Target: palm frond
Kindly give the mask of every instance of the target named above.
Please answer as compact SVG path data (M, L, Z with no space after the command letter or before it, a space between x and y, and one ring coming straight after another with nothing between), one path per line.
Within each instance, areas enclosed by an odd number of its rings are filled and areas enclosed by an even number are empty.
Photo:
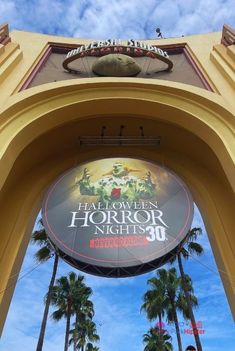
M192 241L196 241L198 236L202 234L202 229L199 227L196 227L192 228L189 232L189 239L187 240Z
M44 246L38 250L35 254L35 257L38 262L44 262L51 258L52 257L52 253L50 249L46 246Z
M170 260L169 258L169 263L172 264L176 261L177 257L177 253L173 254L172 253Z
M59 309L55 311L51 314L51 318L55 321L58 321L62 319L65 315L64 311L60 309Z
M203 254L204 253L204 249L203 248L199 243L195 242L189 242L188 245L188 250L190 254L195 254L199 256Z
M186 259L190 258L189 257L189 253L186 249L186 248L183 247L180 252L181 255L182 253L182 256Z
M32 233L31 242L34 244L40 245L41 246L46 244L47 242L47 236L44 228L38 231L36 231Z

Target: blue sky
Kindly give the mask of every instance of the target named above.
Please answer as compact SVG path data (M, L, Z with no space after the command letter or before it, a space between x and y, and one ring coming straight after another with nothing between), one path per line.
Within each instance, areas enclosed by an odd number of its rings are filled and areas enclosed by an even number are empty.
M42 32L42 33L89 38L136 38L140 39L149 38L155 38L155 28L160 27L164 36L171 37L217 31L221 30L224 23L234 26L235 22L234 0L139 0L39 0L2 0L0 3L0 22L9 22L11 30L16 29L20 30Z
M89 275L86 275L86 283L94 289L92 299L95 305L97 329L101 339L99 345L101 351L127 351L132 350L139 351L143 350L142 336L154 323L149 324L144 313L139 313L143 295L147 288L146 280L155 275L154 271L147 274L131 278L115 279L102 278ZM193 278L195 293L199 301L199 307L195 312L197 322L201 321L205 333L202 337L203 348L207 351L234 351L235 337L233 320L217 268L213 256L200 214L196 208L193 225L203 227L203 234L198 241L203 245L205 252L200 258L192 257L185 265L185 270ZM0 351L9 351L19 349L26 351L35 350L41 319L43 298L46 292L51 272L52 263L48 262L37 267L34 271L27 275L18 282L14 295L0 345ZM49 319L44 350L49 351L63 351L65 321L56 323ZM36 266L33 256L37 249L34 245L29 245L22 269L21 276ZM189 344L194 344L194 338L183 333L183 329L189 329L189 323L179 316L184 349ZM71 267L61 261L59 267L58 276L63 275L71 271ZM174 326L165 326L173 338L174 350L177 350Z

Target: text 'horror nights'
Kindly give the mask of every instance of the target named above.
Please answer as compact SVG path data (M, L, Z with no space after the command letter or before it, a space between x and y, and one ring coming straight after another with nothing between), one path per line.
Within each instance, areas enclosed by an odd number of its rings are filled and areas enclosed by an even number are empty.
M43 222L50 241L64 260L79 269L97 275L113 277L121 277L140 274L158 267L166 262L175 252L178 246L184 241L191 226L193 214L193 203L190 193L182 180L171 171L157 164L143 160L128 158L107 158L88 162L80 165L70 170L58 178L49 190L45 198L43 208Z

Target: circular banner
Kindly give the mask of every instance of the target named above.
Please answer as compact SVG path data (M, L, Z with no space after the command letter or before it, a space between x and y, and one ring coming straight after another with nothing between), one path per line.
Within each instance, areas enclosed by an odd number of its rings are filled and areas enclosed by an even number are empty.
M176 252L178 245L184 241L191 226L193 214L193 203L191 195L182 180L171 171L159 165L143 160L128 158L108 158L93 161L77 166L59 177L49 190L45 198L42 211L43 224L50 241L57 250L62 258L79 269L92 274L110 277L122 277L140 274L156 268L165 263Z

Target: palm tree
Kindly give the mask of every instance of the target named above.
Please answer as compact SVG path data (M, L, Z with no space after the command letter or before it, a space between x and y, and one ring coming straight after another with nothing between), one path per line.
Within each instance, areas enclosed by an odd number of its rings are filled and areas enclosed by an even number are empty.
M172 351L173 347L170 341L172 339L170 335L164 330L157 328L151 328L147 333L143 335L143 341L146 345L144 349L144 351Z
M159 328L161 331L162 325L162 318L164 315L164 309L163 305L164 299L164 287L160 281L156 280L154 282L154 287L152 286L153 289L148 291L144 294L144 302L142 306L141 307L141 311L144 310L147 314L147 318L151 321L157 318L158 316L159 322Z
M83 351L86 349L94 346L90 343L92 342L96 342L100 340L99 336L98 336L95 323L90 319L85 316L81 319L80 319L78 323L74 325L75 328L69 332L72 334L72 338L70 340L70 345L73 341L74 346L74 350L82 349L80 350Z
M162 269L157 270L157 278L155 277L149 280L148 282L152 287L153 289L160 284L162 285L162 289L164 289L164 296L163 307L166 313L168 322L175 324L176 334L178 343L179 351L182 351L182 345L180 333L177 313L177 309L181 309L181 307L178 303L178 299L180 292L180 280L176 272L175 267L168 270Z
M177 310L183 314L184 318L189 319L189 313L185 299L184 295L182 293L182 278L177 276L176 268L172 268L168 270L162 269L157 270L157 278L153 278L148 281L154 289L160 283L164 289L164 296L163 307L167 317L168 323L174 323L175 327L179 351L182 351L182 345L178 321ZM197 299L193 294L193 290L190 277L186 276L188 286L189 298L192 305L197 305Z
M99 347L95 346L91 343L87 343L85 351L99 351Z
M73 344L73 350L76 351L78 348L77 347L79 339L79 333L78 326L75 322L74 324L74 329L71 329L69 333L71 336L69 340L69 346Z
M183 315L184 319L189 320L190 320L190 315L187 302L183 291L182 290L182 278L180 278L181 291L178 295L177 302L178 307L179 305L179 309ZM191 308L198 307L198 301L195 295L194 296L194 291L192 283L192 279L187 275L185 275L185 280L187 285L188 295L189 296L190 304L193 307Z
M175 325L176 332L179 350L182 351L182 345L179 327L177 312L178 311L182 313L185 319L189 319L189 313L187 305L184 294L182 292L182 278L177 276L176 268L172 268L168 270L160 269L156 272L157 276L152 278L147 281L150 286L150 290L145 293L144 298L144 303L141 308L147 312L147 316L149 320L159 318L160 331L161 329L161 321L160 317L165 314L169 323L174 323ZM192 283L189 276L185 275L185 278L187 282L190 301L191 305L196 306L197 304L197 300L193 293Z
M172 264L177 258L180 274L182 278L182 286L187 304L188 308L189 315L197 348L198 351L202 351L202 347L193 311L192 304L190 300L190 296L188 282L183 268L182 257L187 260L191 254L202 255L204 251L202 246L196 242L198 235L202 235L202 229L195 227L188 232L188 238L186 242L179 249L177 253L170 261Z
M74 329L69 332L72 334L72 338L70 339L69 344L73 343L74 347L74 351L77 349L76 346L78 343L79 338L78 327L80 324L81 323L87 318L91 320L92 319L94 315L94 311L93 304L87 297L85 293L84 295L80 301L80 304L76 304L75 311L75 318Z
M91 288L87 287L84 282L84 276L79 275L77 276L75 272L70 272L67 277L63 276L57 280L55 286L53 287L53 291L51 300L51 304L57 307L58 309L52 313L52 318L57 321L64 317L66 318L66 327L65 338L64 351L68 351L69 342L69 338L70 324L71 316L76 314L79 310L81 311L85 302L89 297L92 293ZM92 307L93 310L93 304Z
M58 256L56 252L52 248L47 238L45 230L42 223L42 221L40 218L39 223L41 228L32 234L31 242L37 245L41 248L36 252L35 257L37 261L42 263L47 261L54 256L54 261L51 278L49 285L48 290L45 301L45 306L42 320L40 330L36 351L42 351L45 333L51 298L52 290L54 284L57 271L58 263Z

